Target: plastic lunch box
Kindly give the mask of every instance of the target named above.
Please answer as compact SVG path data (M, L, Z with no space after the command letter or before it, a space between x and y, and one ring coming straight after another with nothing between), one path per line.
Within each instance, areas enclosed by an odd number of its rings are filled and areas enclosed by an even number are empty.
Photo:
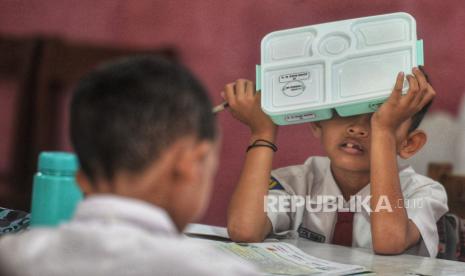
M332 117L335 110L341 117L373 112L385 101L392 91L397 74L401 71L409 73L414 66L423 65L423 40L417 40L415 19L408 13L393 13L384 15L365 17L277 31L265 35L261 43L261 65L257 65L257 90L262 90L261 105L264 112L268 114L276 124L283 125L294 124L328 119ZM408 87L408 83L404 81L404 92Z

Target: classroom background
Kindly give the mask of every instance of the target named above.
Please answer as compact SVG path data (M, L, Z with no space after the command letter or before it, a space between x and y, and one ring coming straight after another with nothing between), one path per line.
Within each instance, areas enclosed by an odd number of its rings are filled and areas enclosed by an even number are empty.
M432 161L450 162L458 172L465 173L465 109L462 103L465 91L465 40L463 34L465 23L465 3L460 0L408 0L237 0L233 1L209 0L174 0L170 1L144 0L133 1L127 0L64 0L0 0L0 206L25 209L29 208L30 192L37 151L44 150L71 150L67 130L67 111L70 92L76 73L84 70L80 64L95 59L95 55L112 57L126 53L155 52L178 60L194 71L207 87L214 103L221 103L220 92L225 84L239 78L255 79L255 64L260 64L260 40L268 33L276 30L393 12L408 12L416 18L418 39L424 39L425 67L438 94L425 125L431 135L431 144L412 162L418 171L425 173L427 164ZM249 138L249 130L223 111L218 117L223 139L221 159L211 204L203 223L225 226L227 205L239 174ZM307 124L280 127L277 144L279 148L273 167L280 167L303 162L308 156L322 154L322 149L317 140L312 137Z

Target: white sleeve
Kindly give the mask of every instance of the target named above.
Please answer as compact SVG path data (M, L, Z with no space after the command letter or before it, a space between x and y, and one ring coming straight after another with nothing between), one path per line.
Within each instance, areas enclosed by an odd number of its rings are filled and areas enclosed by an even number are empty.
M421 235L421 241L420 248L426 248L430 257L436 257L438 250L438 246L439 240L437 226L436 224L440 217L448 211L446 191L442 185L429 179L427 180L432 181L428 184L422 183L419 185L416 183L410 183L413 185L418 185L419 187L415 188L409 195L405 195L404 203L409 219L413 221L417 227Z
M293 189L276 176L272 175L270 181L269 189L266 202L267 206L266 207L267 215L271 222L272 226L272 234L274 235L283 236L288 234L293 228L293 222L294 216L292 210L292 195L295 195Z
M267 200L265 209L272 225L272 233L279 236L286 235L292 235L297 230L298 226L301 222L305 208L296 203L299 200L300 204L310 190L309 183L313 183L313 174L311 171L311 162L307 162L301 165L295 165L277 169L272 171L271 175Z
M292 219L289 212L282 211L279 201L283 198L288 198L289 194L283 190L270 190L267 197L267 207L266 209L268 218L269 218L272 225L272 234L277 235L287 235L288 231L292 229Z

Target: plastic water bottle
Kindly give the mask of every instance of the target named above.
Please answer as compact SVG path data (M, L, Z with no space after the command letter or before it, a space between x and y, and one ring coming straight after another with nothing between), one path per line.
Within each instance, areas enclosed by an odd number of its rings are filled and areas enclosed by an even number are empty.
M34 177L31 212L31 227L40 226L55 226L70 219L73 215L77 204L82 200L83 195L78 186L75 177L78 167L78 161L76 156L72 153L60 152L43 152L39 155L38 170Z

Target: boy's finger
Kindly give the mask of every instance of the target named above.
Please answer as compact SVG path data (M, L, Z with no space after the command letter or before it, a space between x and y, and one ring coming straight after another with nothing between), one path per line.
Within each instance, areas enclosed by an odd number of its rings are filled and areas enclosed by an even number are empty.
M432 84L427 83L427 90L429 94L430 92L433 96L433 97L437 95L435 94L437 94L435 90L431 85Z
M413 99L411 103L413 107L414 106L419 107L421 110L421 106L420 108L422 102L426 95L426 92L424 92L420 90L418 90L416 97Z
M256 99L260 104L261 102L261 93L256 93L255 96L256 94Z
M226 94L229 92L227 91L231 91L233 95L237 94L235 92L235 83L228 83L227 85L226 83L224 90L225 94Z
M418 83L414 76L410 75L407 75L407 79L409 84L409 89L405 98L406 101L410 102L414 101L417 97L419 93L418 92Z
M402 91L404 79L404 74L403 72L399 72L397 76L395 85L392 92L391 97L395 98L396 99L400 98L402 95Z
M238 79L236 82L236 89L235 87L237 97L239 101L245 97L245 86L246 80L242 79Z
M430 88L432 89L428 89L428 91L422 99L419 104L418 107L420 110L431 101L433 100L436 94L436 93L432 87Z
M245 83L245 93L248 97L252 96L253 98L254 94L254 85L252 81L248 80Z
M428 88L427 83L427 81L422 71L417 68L414 68L413 70L413 74L414 74L416 79L417 79L419 85L419 89L421 93L426 92L427 88Z
M422 72L417 68L413 68L413 72L416 85L417 85L418 89L416 92L416 96L412 99L412 103L414 106L418 106L422 101L427 91L427 83Z
M226 101L228 102L230 106L234 106L236 102L235 92L234 87L234 83L230 83L225 86L224 93Z

